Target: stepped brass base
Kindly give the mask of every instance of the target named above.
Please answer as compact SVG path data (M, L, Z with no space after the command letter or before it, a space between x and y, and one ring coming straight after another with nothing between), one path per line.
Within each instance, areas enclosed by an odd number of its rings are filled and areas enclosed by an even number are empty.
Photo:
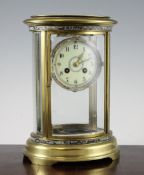
M33 164L42 165L50 165L54 164L58 162L72 162L85 161L96 160L106 158L110 158L113 160L117 159L119 156L119 151L117 145L116 140L113 136L112 139L109 141L102 143L89 144L75 145L53 145L39 144L34 142L30 139L28 139L26 147L24 154Z

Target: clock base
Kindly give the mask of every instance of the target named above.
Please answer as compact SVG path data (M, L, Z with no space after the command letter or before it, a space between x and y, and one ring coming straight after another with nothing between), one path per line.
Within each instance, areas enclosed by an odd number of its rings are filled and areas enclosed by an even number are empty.
M110 158L113 160L118 159L119 157L119 151L115 137L111 137L113 138L109 141L102 143L89 144L75 145L53 145L39 144L34 142L30 139L28 139L24 154L33 164L42 165L48 165L50 166L58 162L71 162L88 161L102 159L106 158Z

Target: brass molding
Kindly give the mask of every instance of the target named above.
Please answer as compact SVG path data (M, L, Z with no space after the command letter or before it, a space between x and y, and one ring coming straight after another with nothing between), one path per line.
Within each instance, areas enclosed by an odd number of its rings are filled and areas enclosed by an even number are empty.
M78 25L80 26L87 25L91 25L96 26L94 25L101 26L111 26L117 23L118 22L114 20L109 17L105 16L89 16L71 15L61 15L57 16L53 15L36 15L38 16L33 16L29 19L27 19L23 22L29 26L37 26L42 25L42 26L46 25L50 25L53 26L57 25L66 26L64 25L70 26L74 26Z
M115 137L112 137L114 138L110 141L103 143L96 144L92 144L72 145L53 145L37 144L30 139L28 139L24 154L33 164L42 165L50 165L54 164L58 162L70 162L87 161L96 160L106 158L110 158L113 160L117 159L119 156L119 151L117 145L117 143Z

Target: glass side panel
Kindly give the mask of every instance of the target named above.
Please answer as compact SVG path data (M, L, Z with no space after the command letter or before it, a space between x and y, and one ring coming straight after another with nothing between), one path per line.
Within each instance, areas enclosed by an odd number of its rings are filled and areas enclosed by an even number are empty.
M41 32L33 32L33 85L34 107L34 111L35 115L34 118L36 119L35 124L34 132L41 133L42 133L42 102L42 92L41 88L42 84L41 85L42 80L41 75Z
M59 86L53 81L52 86L52 123L54 127L55 125L55 130L54 128L55 133L60 132L59 134L65 133L70 134L75 133L79 134L80 132L84 132L84 130L80 131L81 130L80 125L84 127L84 126L88 125L89 120L88 116L89 112L88 105L89 107L88 100L88 89L78 92L74 92L68 91ZM57 131L56 128L60 128L61 129ZM65 127L65 130L63 130L64 128L62 127Z
M104 37L103 35L99 35L98 37L97 35L97 43L96 45L97 49L99 52L101 56L102 64L101 69L101 73L100 73L98 78L97 81L97 119L98 127L104 129Z

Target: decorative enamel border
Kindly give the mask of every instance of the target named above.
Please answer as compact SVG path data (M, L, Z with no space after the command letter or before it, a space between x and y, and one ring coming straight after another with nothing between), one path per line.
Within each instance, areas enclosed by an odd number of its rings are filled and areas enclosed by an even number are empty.
M31 140L36 143L38 144L42 144L55 145L75 145L88 144L92 144L105 142L110 141L112 140L113 136L104 136L106 137L92 138L94 139L80 140L46 140L36 137L31 137Z
M75 31L79 30L77 31L83 30L87 30L102 31L111 31L112 27L113 26L30 26L29 29L31 31L41 31L56 30L71 30L69 31L77 30Z

